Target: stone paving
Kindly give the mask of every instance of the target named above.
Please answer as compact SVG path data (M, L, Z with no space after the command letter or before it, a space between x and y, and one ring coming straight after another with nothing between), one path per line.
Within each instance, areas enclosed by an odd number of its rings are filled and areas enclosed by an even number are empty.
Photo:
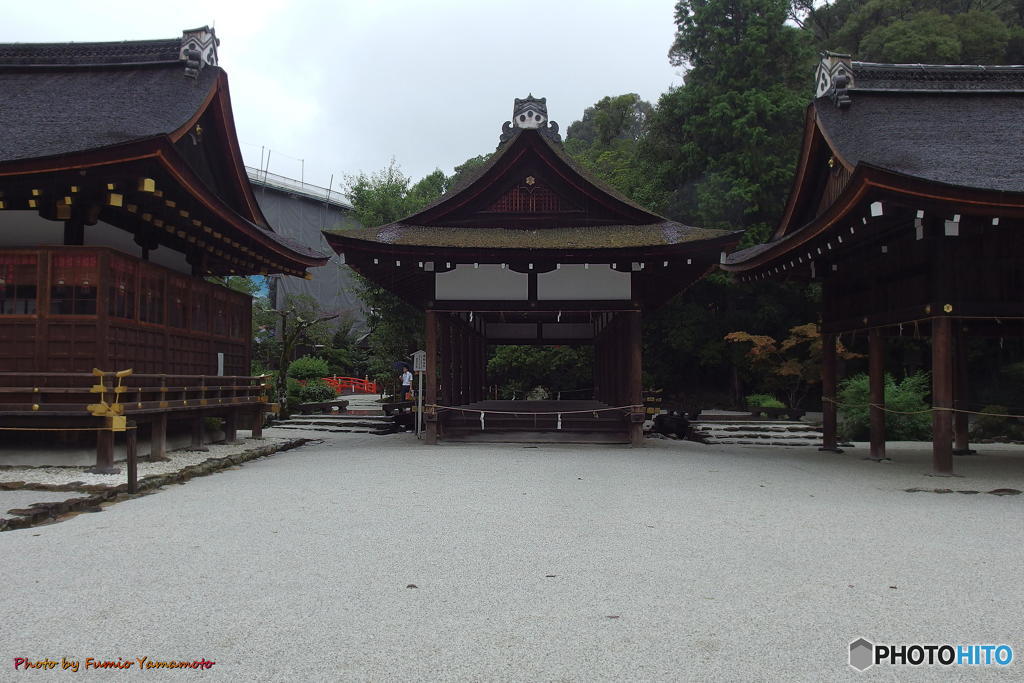
M0 648L9 668L15 656L35 660L208 660L213 668L188 673L211 680L559 680L860 680L846 662L848 643L861 636L880 643L1008 643L1022 657L1020 580L1024 495L908 493L906 488L964 490L1024 489L1024 453L1019 449L982 449L982 456L957 460L964 477L929 478L927 450L911 444L883 465L862 459L862 448L837 456L813 450L726 447L653 439L642 450L612 446L420 445L412 435L311 434L323 441L47 526L0 533L5 590L0 601ZM1020 676L1020 662L1008 669L871 670L871 678L1002 680Z

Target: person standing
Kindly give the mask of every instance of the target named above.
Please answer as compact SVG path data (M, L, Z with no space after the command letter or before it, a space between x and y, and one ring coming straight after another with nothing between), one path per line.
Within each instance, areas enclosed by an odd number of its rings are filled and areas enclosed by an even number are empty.
M404 365L401 380L403 392L403 400L412 400L412 391L413 375L408 366L409 365Z

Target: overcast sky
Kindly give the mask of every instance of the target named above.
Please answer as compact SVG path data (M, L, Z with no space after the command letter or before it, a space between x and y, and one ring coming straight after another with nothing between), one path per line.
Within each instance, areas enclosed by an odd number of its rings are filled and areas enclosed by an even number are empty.
M668 88L681 82L681 75L666 59L673 35L673 0L546 0L527 2L480 0L335 0L160 2L41 0L4 3L0 42L48 42L144 39L178 37L183 29L213 24L221 41L218 58L229 77L235 120L246 163L257 167L270 149L269 171L299 179L303 164L305 181L325 186L333 173L337 190L346 174L382 169L392 157L414 181L438 167L450 174L455 164L495 148L503 121L510 119L514 97L547 97L549 115L563 130L602 96L635 92L652 103Z

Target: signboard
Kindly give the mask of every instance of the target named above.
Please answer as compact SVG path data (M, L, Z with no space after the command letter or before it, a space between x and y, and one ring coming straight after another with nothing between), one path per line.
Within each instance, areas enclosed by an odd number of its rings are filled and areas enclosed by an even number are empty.
M420 350L413 353L413 372L426 372L426 351Z

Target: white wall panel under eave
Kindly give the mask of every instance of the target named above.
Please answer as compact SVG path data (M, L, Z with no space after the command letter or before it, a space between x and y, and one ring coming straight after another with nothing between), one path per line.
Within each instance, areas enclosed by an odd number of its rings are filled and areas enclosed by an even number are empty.
M477 267L471 264L457 264L454 270L435 274L435 300L491 300L524 301L528 299L529 290L528 275L524 273L518 273L510 269L504 269L498 264L481 264Z
M609 264L592 264L588 266L581 264L562 264L558 269L538 275L538 300L627 300L631 298L631 273L613 270Z
M55 221L44 219L35 210L2 210L0 214L0 247L28 247L44 245L62 245L64 238L64 223L60 221Z
M513 339L532 340L537 338L537 325L534 323L489 323L486 328L486 337L489 339Z

